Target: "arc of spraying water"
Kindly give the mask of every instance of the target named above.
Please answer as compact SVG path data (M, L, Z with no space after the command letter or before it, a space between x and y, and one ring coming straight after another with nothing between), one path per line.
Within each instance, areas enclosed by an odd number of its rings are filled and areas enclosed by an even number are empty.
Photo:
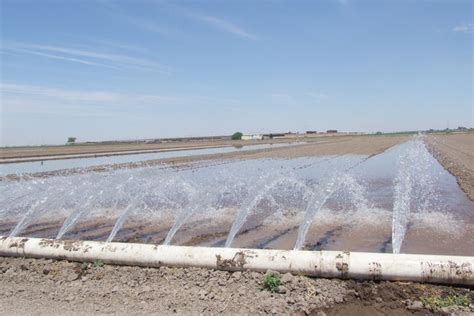
M365 188L352 176L350 174L346 174L342 183L343 187L345 187L350 195L350 199L351 203L355 206L357 210L364 210L369 208L369 204L366 198L365 199L366 192Z
M28 210L17 224L12 230L9 235L9 237L15 237L20 233L23 231L28 224L30 219L40 205L44 204L48 199L48 197L44 197L43 199L39 200L36 201Z
M250 211L255 208L258 204L268 193L271 190L278 185L286 181L291 181L287 179L277 179L269 185L265 186L264 190L260 191L253 199L249 200L240 208L236 219L233 224L226 240L225 247L230 247L237 234L240 230L244 224L247 218ZM298 181L292 181L300 186L305 188L307 190L306 186Z
M112 242L116 235L120 230L128 217L129 213L132 208L132 207L138 199L138 196L135 196L127 206L122 212L119 217L115 223L113 228L106 241L107 242ZM123 184L119 185L118 190L117 188L118 194L120 196L126 184L133 180L133 177L129 177L129 179ZM118 199L117 199L115 204L115 208L117 207L118 203Z
M303 248L306 237L310 227L313 222L315 215L324 205L327 201L338 189L342 184L344 180L349 174L353 169L365 162L376 155L372 155L365 158L351 166L347 168L342 172L343 177L339 174L332 177L330 181L327 183L325 191L326 193L322 197L318 195L314 194L308 203L305 211L305 215L303 221L300 225L298 231L297 239L295 243L294 250L299 250Z
M136 204L136 202L140 199L136 196L122 212L119 217L115 223L113 228L106 241L107 242L112 242L115 237L120 230L123 226L127 219L130 213L130 212Z
M71 213L71 214L65 221L61 227L56 237L56 239L61 239L71 227L75 226L74 225L77 221L87 209L90 205L93 197L93 195L90 195L87 200L83 207L79 208L78 208Z
M122 227L128 217L129 212L132 207L132 204L129 204L122 212L119 217L115 223L113 228L106 241L107 242L112 242L118 232Z
M411 210L411 203L416 185L422 190L421 195L418 199L421 200L420 207L427 207L429 202L428 200L432 193L433 188L430 182L431 180L427 178L426 171L429 153L422 140L422 136L418 135L412 140L408 142L408 149L399 157L398 164L398 173L394 180L394 185L395 189L394 196L394 203L392 219L392 245L393 253L399 253L405 237L409 218Z
M44 197L35 201L33 204L23 216L22 218L12 230L10 233L10 238L18 235L27 227L28 227L32 220L36 218L38 213L47 208L41 208L40 207L47 205L48 207L52 205L60 199L60 194L51 194L52 187L48 186L45 190L40 191L40 194ZM44 182L39 183L43 186Z
M184 186L187 191L190 192L191 198L188 205L183 209L179 213L175 220L174 224L168 232L167 236L165 238L164 245L169 245L177 232L185 222L189 219L199 206L200 197L196 188L196 187L188 183L184 183Z
M193 215L197 208L196 206L189 206L179 213L172 227L169 231L167 235L163 244L166 245L170 245L171 242L177 232L181 227L184 223L186 223L189 218Z
M313 194L305 210L305 215L303 221L300 225L298 231L297 239L295 243L294 250L299 250L303 247L305 240L306 235L313 221L315 215L322 207L330 197L337 189L341 185L333 178L328 184L326 190L326 194L322 198L316 194Z
M18 201L22 200L30 194L31 193L24 193L26 194L21 194L21 195L16 197L4 200L3 199L0 203L0 215L7 212L8 210L7 206L13 205Z

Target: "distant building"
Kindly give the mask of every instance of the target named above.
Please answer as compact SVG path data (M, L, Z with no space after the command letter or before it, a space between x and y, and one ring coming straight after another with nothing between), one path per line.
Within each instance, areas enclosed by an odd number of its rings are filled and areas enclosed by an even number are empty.
M270 134L271 138L283 138L287 136L286 134L282 133L272 133L274 134Z
M338 133L338 130L327 130L327 132L325 133L331 134Z
M249 134L247 135L242 135L242 140L262 140L264 139L264 135L262 134Z
M306 134L317 134L317 131L306 131Z

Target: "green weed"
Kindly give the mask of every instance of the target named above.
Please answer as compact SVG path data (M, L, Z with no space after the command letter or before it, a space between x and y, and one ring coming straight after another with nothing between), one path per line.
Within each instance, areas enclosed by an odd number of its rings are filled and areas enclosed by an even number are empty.
M96 268L100 268L104 267L105 263L101 260L95 260L93 263L93 267Z
M267 273L265 276L263 286L264 284L264 289L268 290L272 292L276 292L279 286L283 284L282 283L280 276L276 274L272 273Z
M82 271L86 271L91 268L101 268L105 266L105 263L101 260L95 260L95 261L91 263L89 262L83 262L81 265L81 267Z
M444 296L439 295L425 296L419 298L425 306L429 306L434 309L439 309L445 307L456 305L461 306L469 306L471 301L469 297L464 295L452 294Z
M84 271L88 270L90 266L90 263L86 262L83 262L81 265L81 269Z

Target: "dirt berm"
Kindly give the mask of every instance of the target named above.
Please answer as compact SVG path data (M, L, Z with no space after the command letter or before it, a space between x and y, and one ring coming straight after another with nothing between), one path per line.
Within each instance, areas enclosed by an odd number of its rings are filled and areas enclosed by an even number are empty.
M470 199L474 201L474 133L461 133L460 134L432 135L428 136L427 141L432 153L447 170L456 177L460 186Z

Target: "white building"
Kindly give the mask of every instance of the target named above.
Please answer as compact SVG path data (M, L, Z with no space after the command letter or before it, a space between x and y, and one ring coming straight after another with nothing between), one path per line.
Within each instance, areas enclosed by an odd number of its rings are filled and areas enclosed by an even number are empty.
M263 134L250 134L248 135L242 135L242 140L263 140Z

